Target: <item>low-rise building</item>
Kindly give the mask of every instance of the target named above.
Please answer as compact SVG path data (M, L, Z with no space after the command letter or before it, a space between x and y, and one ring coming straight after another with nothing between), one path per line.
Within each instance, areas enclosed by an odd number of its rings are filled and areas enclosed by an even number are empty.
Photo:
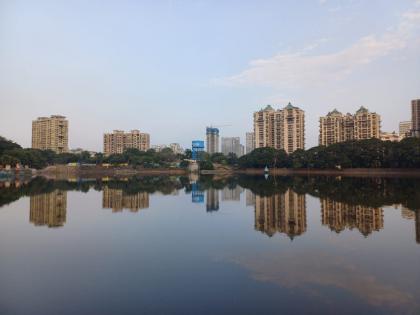
M395 132L381 132L380 140L384 141L399 142L400 140L400 135Z

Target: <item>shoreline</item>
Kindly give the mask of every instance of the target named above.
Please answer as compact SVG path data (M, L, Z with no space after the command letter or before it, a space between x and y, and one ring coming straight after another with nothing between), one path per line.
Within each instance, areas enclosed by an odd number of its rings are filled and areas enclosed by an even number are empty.
M380 168L382 169L368 168L357 168L353 169L344 169L340 170L328 169L322 170L324 169L270 169L268 173L269 175L288 176L298 175L301 176L335 176L358 177L420 177L420 169L388 169ZM264 169L246 169L244 170L234 170L234 173L238 174L253 175L265 175Z
M34 172L32 176L41 176L52 179L79 178L101 178L105 177L124 178L134 176L159 176L163 175L168 176L186 176L193 174L186 169L137 169L125 166L121 167L82 166L54 165ZM372 168L344 169L340 170L332 169L288 169L283 168L279 169L270 169L267 174L274 176L325 176L366 177L420 177L420 169L376 169ZM222 170L200 170L199 175L206 175L231 176L238 175L262 175L266 174L264 169L224 169Z

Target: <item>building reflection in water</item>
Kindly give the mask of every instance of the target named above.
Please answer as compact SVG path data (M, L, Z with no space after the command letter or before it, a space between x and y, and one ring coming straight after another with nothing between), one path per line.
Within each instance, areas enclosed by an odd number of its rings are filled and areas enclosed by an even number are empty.
M67 199L67 191L54 190L56 191L30 196L30 222L37 226L47 226L51 228L62 227L66 221Z
M247 189L246 192L246 206L255 206L256 200L256 196L251 190Z
M365 237L375 231L379 231L384 228L384 217L382 208L376 208L359 205L351 205L335 201L327 198L325 199L321 199L321 204L322 224L328 226L333 231L339 233L347 228L351 230L356 227Z
M103 202L102 204L104 209L112 209L112 212L120 212L124 209L128 209L132 212L136 212L140 209L145 209L149 208L149 192L140 192L133 194L129 194L125 193L122 189L116 189L105 186L103 189Z
M414 220L415 224L415 235L416 241L419 245L420 243L420 210L414 211L416 210L411 210L403 206L401 206L401 214L402 218L409 220Z
M223 188L222 193L222 201L240 201L240 197L241 193L245 190L240 186L238 184L235 188L231 188L227 187Z
M209 188L206 192L206 210L207 212L218 211L219 209L219 190L218 190L214 188Z
M192 194L192 203L204 203L204 192L200 187L198 183L194 182L191 184Z
M255 200L255 229L264 233L271 237L277 232L286 234L290 239L303 234L306 232L307 225L306 218L306 198L304 194L298 194L289 188L285 193L281 193L266 197L256 195Z

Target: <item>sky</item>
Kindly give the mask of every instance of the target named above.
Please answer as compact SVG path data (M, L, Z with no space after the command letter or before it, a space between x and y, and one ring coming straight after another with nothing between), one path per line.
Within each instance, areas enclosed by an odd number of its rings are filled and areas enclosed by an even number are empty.
M103 133L117 129L126 130L137 129L150 134L152 145L176 142L188 148L193 140L205 140L205 126L225 125L219 129L221 136L240 136L243 143L246 131L253 131L252 114L269 104L276 108L282 108L290 102L306 111L306 148L318 145L319 118L335 108L341 111L354 113L361 105L382 115L382 131L398 131L399 121L410 120L410 100L420 98L420 0L337 0L267 1L263 0L161 1L94 1L0 0L0 134L26 147L31 145L31 122L38 117L56 114L65 115L69 121L69 147L102 151Z

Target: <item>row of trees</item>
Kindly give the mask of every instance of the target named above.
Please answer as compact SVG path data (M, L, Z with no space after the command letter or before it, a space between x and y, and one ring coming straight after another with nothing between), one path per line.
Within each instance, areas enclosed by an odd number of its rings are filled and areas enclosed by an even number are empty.
M308 150L298 150L293 153L288 155L284 150L278 150L271 148L260 148L253 151L249 154L243 156L238 159L238 166L241 168L263 168L267 166L271 168L292 168L299 169L303 168L324 169L347 168L420 168L420 139L416 138L407 138L399 142L392 142L373 139L358 141L352 141L334 144L327 147L323 146L314 147Z
M170 148L166 148L159 152L154 150L142 151L135 149L129 149L121 154L114 154L109 156L105 156L101 153L96 153L93 157L89 152L85 151L79 154L67 153L58 154L50 150L24 149L19 145L0 136L0 165L10 165L14 166L17 164L26 165L32 168L40 169L49 165L74 163L93 164L99 164L108 163L113 165L128 164L137 167L153 168L162 167L170 167L178 164L183 159L187 156L175 154Z
M200 165L201 169L214 169L214 163L242 168L263 168L267 166L271 168L289 168L300 169L304 168L323 169L348 168L420 168L420 138L407 138L400 142L386 142L376 139L338 143L327 147L323 146L314 147L308 150L298 150L291 154L287 154L284 150L277 150L273 148L259 148L239 158L233 153L226 156L221 153L210 154L202 153ZM134 149L129 149L121 154L114 154L106 157L101 153L91 156L88 151L77 154L66 153L57 154L49 150L24 149L17 144L0 137L0 165L8 164L13 165L18 163L39 169L52 164L82 163L97 164L107 163L115 165L128 164L137 167L152 168L173 167L177 166L185 167L189 164L185 160L191 158L191 151L187 150L184 155L175 154L170 148L166 148L159 152L153 150L141 151Z

